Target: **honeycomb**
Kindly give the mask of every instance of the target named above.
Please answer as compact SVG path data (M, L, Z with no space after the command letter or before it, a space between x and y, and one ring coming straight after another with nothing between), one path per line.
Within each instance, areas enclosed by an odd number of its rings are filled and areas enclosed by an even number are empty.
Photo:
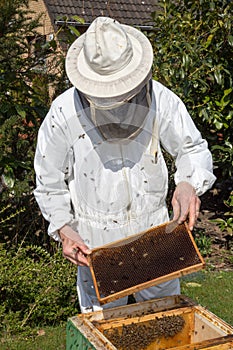
M122 328L114 328L108 329L103 331L103 333L111 342L117 349L122 350L141 350L145 349L152 343L156 340L158 340L162 337L165 337L166 339L174 337L177 334L182 331L185 324L185 321L182 316L178 315L173 315L171 316L164 316L160 318L155 318L143 323L144 322L137 323L123 324Z
M127 239L109 245L94 249L89 257L90 268L92 273L97 294L100 301L108 296L112 296L111 300L114 300L114 294L118 293L129 288L129 295L133 292L135 287L149 281L154 281L156 285L156 279L166 276L175 272L190 269L191 273L196 266L203 266L204 262L200 254L188 229L186 224L177 225L171 228L173 230L168 229L169 223L150 229L144 232ZM159 283L164 282L160 279Z

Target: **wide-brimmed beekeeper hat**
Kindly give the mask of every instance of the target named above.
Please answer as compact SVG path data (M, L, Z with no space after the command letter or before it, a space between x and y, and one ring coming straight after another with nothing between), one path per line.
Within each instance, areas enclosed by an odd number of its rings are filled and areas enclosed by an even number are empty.
M71 83L80 91L84 94L96 98L118 98L127 99L131 96L134 96L148 81L151 77L151 69L153 61L153 52L152 47L148 39L143 33L131 26L121 24L112 18L106 17L98 17L92 23L86 32L76 39L69 49L66 58L66 73Z

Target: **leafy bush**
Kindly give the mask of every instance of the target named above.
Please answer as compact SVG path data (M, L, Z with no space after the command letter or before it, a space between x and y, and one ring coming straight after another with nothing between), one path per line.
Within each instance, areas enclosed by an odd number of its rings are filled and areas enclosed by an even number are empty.
M33 161L38 128L48 109L50 102L50 87L55 89L57 83L60 81L59 70L62 60L62 56L57 51L57 45L55 40L46 42L44 37L39 34L38 30L41 25L41 14L37 15L30 11L28 7L29 0L3 0L0 4L1 15L0 20L0 116L0 146L1 150L0 159L0 173L2 188L9 189L14 189L14 196L18 196L30 192L34 180L33 167Z
M212 220L212 222L215 222L223 233L223 235L226 241L226 248L230 250L233 250L233 202L233 191L231 191L231 192L228 199L223 201L227 209L223 214L222 216Z
M28 0L2 0L0 4L0 130L0 193L1 207L6 209L3 215L12 219L3 222L0 228L1 241L7 241L14 244L22 240L28 242L38 240L36 236L32 239L32 232L38 232L47 227L35 203L32 192L35 187L35 180L33 162L38 129L49 107L50 101L49 87L55 91L57 85L62 79L59 74L59 68L63 58L57 51L57 46L54 39L46 43L38 32L41 22L41 15L36 15L29 10ZM43 238L39 243L43 244L49 241ZM20 212L18 216L11 217L15 212Z
M204 230L194 228L193 235L195 242L202 256L205 257L209 256L211 254L211 250L212 242L211 238L207 236Z
M36 16L28 8L29 0L3 0L0 4L1 15L0 20L0 147L0 198L1 202L0 217L0 290L1 297L0 318L0 331L4 334L23 332L31 327L59 323L78 310L77 297L75 285L76 267L68 263L62 256L61 251L54 242L50 240L47 234L47 224L43 218L32 194L35 184L33 162L38 129L49 107L51 92L59 93L59 89L64 91L65 81L64 76L59 74L64 62L64 57L58 53L55 40L45 43L36 30L41 26L40 15Z
M45 325L55 325L62 321L66 321L68 316L78 313L77 294L75 285L76 277L76 267L65 260L62 256L60 248L52 257L45 249L31 245L23 248L19 246L18 250L6 249L6 245L0 244L0 292L1 296L0 319L0 332L8 335L27 331L31 327L35 327Z
M149 35L153 46L155 55L153 73L154 77L178 94L185 103L193 119L209 143L214 159L215 168L220 170L216 172L222 176L232 175L232 161L233 149L232 145L233 109L233 83L232 79L233 63L233 36L232 32L233 2L226 0L219 1L197 0L185 0L181 1L169 0L159 1L161 10L153 13L154 25L154 32Z

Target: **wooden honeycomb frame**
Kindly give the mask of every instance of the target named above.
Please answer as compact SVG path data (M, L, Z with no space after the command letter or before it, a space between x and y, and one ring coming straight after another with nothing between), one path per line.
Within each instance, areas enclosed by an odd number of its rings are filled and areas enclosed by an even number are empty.
M182 276L203 269L205 263L198 249L191 233L186 223L178 225L173 222L169 222L123 239L94 249L88 258L96 292L100 304L104 304L144 289Z

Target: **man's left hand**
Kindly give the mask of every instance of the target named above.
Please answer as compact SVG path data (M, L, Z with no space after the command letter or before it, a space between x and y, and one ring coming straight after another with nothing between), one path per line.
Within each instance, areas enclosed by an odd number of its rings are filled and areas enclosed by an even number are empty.
M173 220L178 222L178 224L180 224L184 222L188 218L189 220L188 225L190 230L193 230L193 228L199 215L201 201L197 195L196 194L195 190L192 185L191 185L187 182L180 182L177 186L174 192L172 200L173 212L174 213Z

